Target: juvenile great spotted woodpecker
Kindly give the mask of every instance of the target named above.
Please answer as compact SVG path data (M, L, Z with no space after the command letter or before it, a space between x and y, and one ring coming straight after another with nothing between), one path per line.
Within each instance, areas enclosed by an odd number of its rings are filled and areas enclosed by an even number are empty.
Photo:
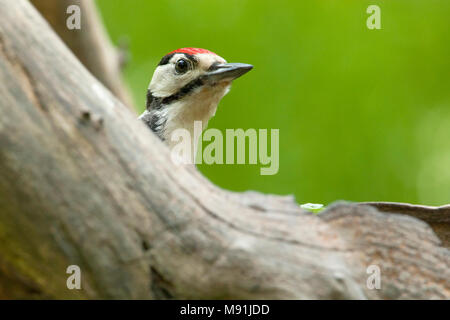
M194 137L194 121L201 121L202 128L206 128L208 121L215 113L219 102L229 90L232 81L251 70L253 66L248 64L238 63L227 63L225 59L208 50L196 48L182 48L169 53L162 58L155 70L147 92L146 109L140 117L150 128L154 132L170 147L175 143L171 140L171 135L176 129L181 128L188 130L191 137ZM193 154L196 154L197 147L197 141L191 141L193 148Z

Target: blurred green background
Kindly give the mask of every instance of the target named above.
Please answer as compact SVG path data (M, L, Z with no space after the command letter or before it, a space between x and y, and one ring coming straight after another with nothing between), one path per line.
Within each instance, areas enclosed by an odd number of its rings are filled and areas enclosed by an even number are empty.
M342 1L231 0L225 1L187 0L97 0L108 31L116 44L122 36L128 36L132 58L124 75L140 111L144 110L146 89L158 62L165 53L181 47L198 47L210 49L231 62L253 63L255 69L235 82L231 92L221 102L215 117L208 126L224 130L228 128L280 128L280 170L275 176L260 176L260 165L200 165L200 170L215 183L227 189L238 190L252 189L279 194L294 193L299 203L311 202L327 204L338 199L357 201L396 201L434 205L450 204L450 0ZM366 7L375 3L381 7L381 30L369 30L366 26Z

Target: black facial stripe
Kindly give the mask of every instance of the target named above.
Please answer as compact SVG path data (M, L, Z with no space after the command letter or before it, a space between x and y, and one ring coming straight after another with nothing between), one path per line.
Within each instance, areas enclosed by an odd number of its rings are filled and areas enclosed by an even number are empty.
M163 105L167 105L179 100L191 93L194 90L204 85L204 81L202 76L201 76L191 81L180 89L179 91L169 96L165 97L155 97L148 88L147 94L146 105L147 110L160 110Z
M204 83L203 79L201 76L193 80L184 86L177 92L169 96L162 99L162 104L169 104L179 100L187 95L197 88L201 87Z
M147 92L146 106L147 110L157 110L164 106L162 105L167 105L179 100L189 94L194 90L204 85L204 81L202 75L190 82L184 86L177 92L169 96L165 97L155 97L149 89Z
M162 99L164 98L152 96L154 95L152 93L148 88L147 92L146 107L149 110L153 110L151 109L157 110L161 108L162 106Z
M176 52L177 53L173 53L165 55L160 61L158 65L159 66L165 65L168 64L172 57L176 54L182 54L188 59L195 65L198 62L197 59L194 55L191 55L186 53L182 53Z

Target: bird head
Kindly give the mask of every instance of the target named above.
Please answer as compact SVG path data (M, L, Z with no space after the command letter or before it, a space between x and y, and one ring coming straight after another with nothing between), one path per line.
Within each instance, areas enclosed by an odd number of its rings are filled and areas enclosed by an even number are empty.
M146 110L140 117L160 138L170 145L170 136L173 131L179 128L187 129L192 133L195 121L202 121L204 129L209 119L214 116L218 103L229 90L232 81L246 73L254 67L252 65L240 63L227 63L225 59L206 49L192 48L182 48L169 53L161 59L154 73L147 92Z

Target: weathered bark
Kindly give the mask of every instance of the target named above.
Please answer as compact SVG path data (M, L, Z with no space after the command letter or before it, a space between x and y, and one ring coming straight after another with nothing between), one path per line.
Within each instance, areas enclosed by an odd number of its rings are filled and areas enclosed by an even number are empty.
M408 215L424 221L430 225L430 226L442 242L443 246L450 249L450 205L447 205L438 207L418 205L413 205L404 203L382 202L366 202L360 204L373 206L382 212L388 212Z
M125 85L122 81L121 72L126 56L123 50L119 50L113 46L102 24L93 0L31 0L33 4L50 24L54 30L89 71L126 105L133 109L132 99ZM82 21L80 30L70 30L67 28L66 21L69 16L66 12L67 8L73 4L78 5L81 10Z
M426 223L408 216L382 213L371 207L343 203L332 205L319 216L305 213L289 198L262 195L254 192L239 194L220 189L208 182L194 167L177 167L171 162L168 149L92 76L84 69L26 0L0 0L0 235L0 296L11 298L236 298L308 299L325 298L450 298L450 254ZM67 290L65 269L72 264L80 266L82 273L82 290ZM373 263L381 268L381 290L368 290L366 268Z

